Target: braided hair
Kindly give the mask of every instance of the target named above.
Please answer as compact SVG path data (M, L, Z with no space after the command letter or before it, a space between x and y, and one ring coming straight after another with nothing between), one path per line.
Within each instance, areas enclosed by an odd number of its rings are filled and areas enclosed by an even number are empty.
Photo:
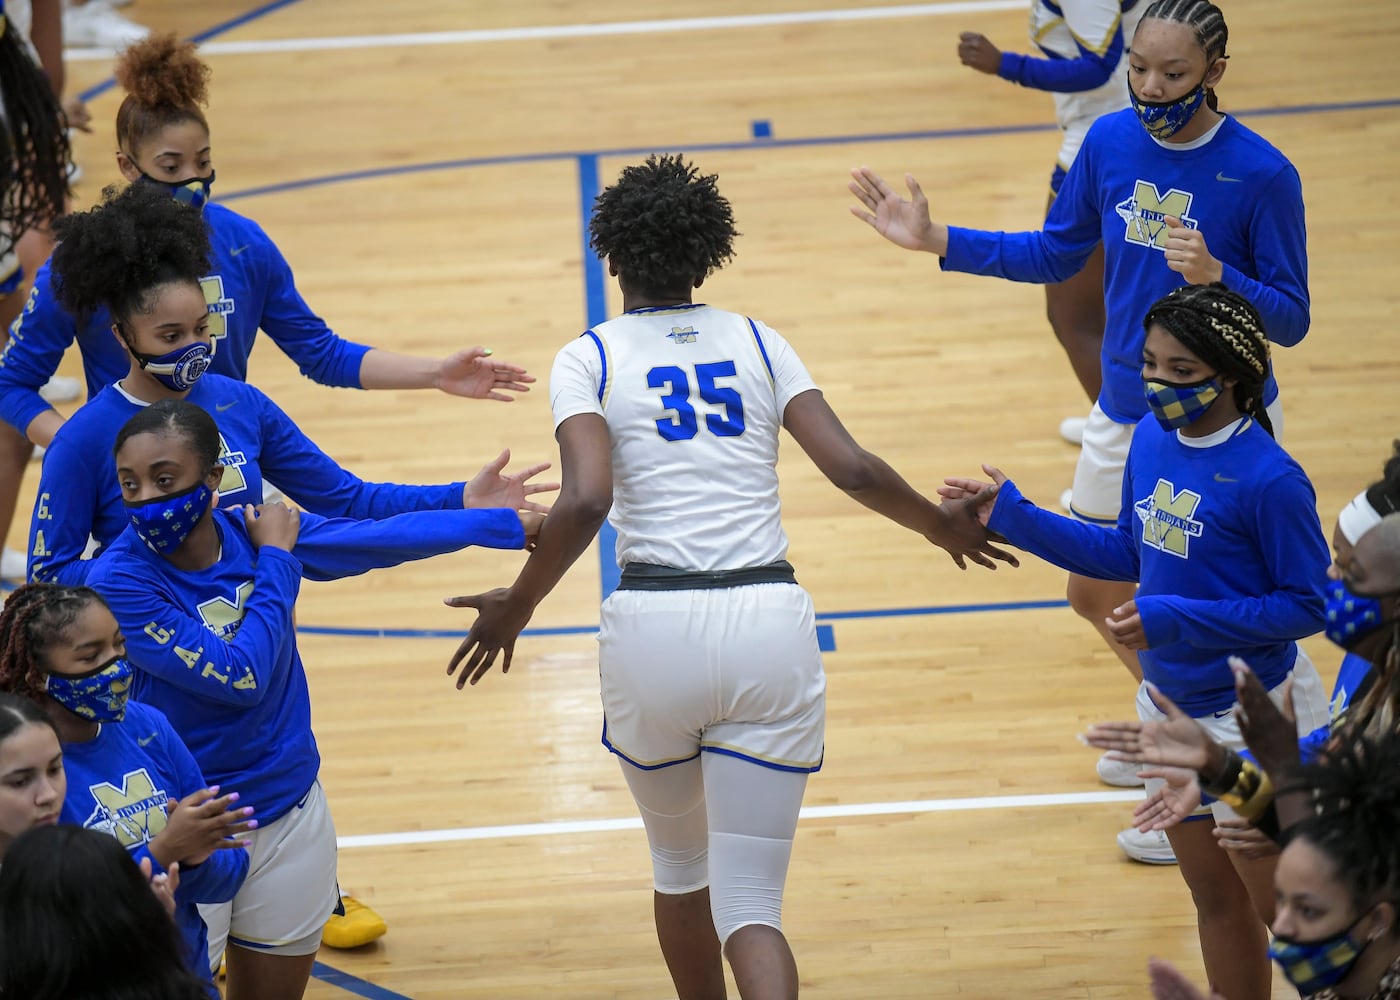
M1323 757L1301 769L1289 790L1303 790L1311 797L1312 811L1288 830L1289 841L1303 839L1332 859L1338 877L1346 883L1357 909L1363 911L1383 901L1400 906L1400 837L1395 836L1400 824L1400 731L1393 728L1343 742L1328 749Z
M46 650L75 623L79 614L93 602L105 603L97 592L87 587L73 587L49 583L31 583L20 587L9 596L0 612L0 691L19 696L36 703L40 702L46 686Z
M118 148L134 161L147 141L166 127L191 121L201 124L207 133L209 126L200 106L207 106L210 69L199 57L193 42L181 41L174 33L151 36L128 47L119 58L114 75L127 94L118 110L116 124Z
M1183 24L1192 29L1199 46L1206 56L1208 67L1218 59L1227 58L1228 29L1221 9L1207 0L1155 0L1144 12L1142 20L1154 19L1166 22ZM1218 102L1213 88L1207 88L1206 101L1211 110L1218 110Z
M590 224L590 243L596 254L609 260L614 269L643 293L657 295L686 291L731 260L736 233L731 205L717 190L717 175L702 175L680 155L652 155L643 164L625 167L617 183L606 188L596 199Z
M0 216L8 226L8 232L0 233L0 254L8 253L25 232L46 226L63 214L68 193L67 172L70 154L63 113L48 79L30 56L17 31L8 24L0 8L0 94L3 98L4 125L0 129Z
M87 211L66 216L54 225L59 242L51 258L51 287L61 306L72 315L89 316L102 306L109 309L120 330L132 315L150 310L153 290L167 283L187 283L199 288L202 277L210 270L210 240L203 217L153 185L133 184L119 191L114 187L105 188L103 203Z
M1250 415L1272 436L1273 428L1265 409L1263 398L1264 387L1270 372L1270 349L1261 317L1249 301L1219 282L1205 285L1186 285L1172 291L1151 306L1144 320L1144 330L1158 325L1219 374L1236 379L1234 398L1240 412Z

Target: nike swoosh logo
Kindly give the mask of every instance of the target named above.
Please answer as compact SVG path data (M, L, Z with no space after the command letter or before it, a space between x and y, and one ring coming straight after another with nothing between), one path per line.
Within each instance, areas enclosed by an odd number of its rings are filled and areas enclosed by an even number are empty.
M1229 483L1239 482L1238 479L1227 477L1219 473L1215 473L1214 478L1216 482Z
M145 738L138 738L137 742L139 746L144 747L150 744L154 739L155 741L157 734L153 733Z
M216 404L216 411L223 412L236 405L238 401L236 400L231 402L220 404Z
M1216 176L1216 180L1221 182L1238 183L1242 182L1242 178L1235 178L1227 176L1222 172L1218 172Z
M249 248L249 245L243 245L234 249L230 250L230 257L235 257L239 255Z

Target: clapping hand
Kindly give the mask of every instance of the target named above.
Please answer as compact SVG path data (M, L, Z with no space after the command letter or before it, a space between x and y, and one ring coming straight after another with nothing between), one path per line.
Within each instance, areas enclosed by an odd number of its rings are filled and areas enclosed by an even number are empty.
M505 392L529 392L529 384L537 381L521 366L491 358L491 350L477 346L458 352L442 360L439 364L436 381L437 388L446 393L462 397L510 402L514 398Z

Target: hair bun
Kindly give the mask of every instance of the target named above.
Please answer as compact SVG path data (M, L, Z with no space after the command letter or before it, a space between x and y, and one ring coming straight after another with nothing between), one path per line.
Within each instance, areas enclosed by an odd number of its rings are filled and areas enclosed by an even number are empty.
M118 82L137 103L148 108L169 107L184 109L207 105L210 69L198 56L194 43L181 40L173 33L153 35L132 45L121 54L115 68L115 76Z

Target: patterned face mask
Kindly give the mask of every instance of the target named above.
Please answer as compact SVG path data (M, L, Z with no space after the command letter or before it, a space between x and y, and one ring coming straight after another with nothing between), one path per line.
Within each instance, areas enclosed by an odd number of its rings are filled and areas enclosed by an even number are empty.
M130 523L149 546L160 554L168 554L181 545L208 509L214 492L201 480L190 488L142 503L126 503Z
M1352 938L1351 932L1365 915L1339 934L1318 941L1302 942L1275 935L1269 946L1269 955L1277 963L1287 979L1306 997L1341 981L1354 966L1368 942L1358 942Z
M1223 391L1217 375L1197 382L1186 384L1169 382L1158 379L1144 379L1144 390L1150 408L1164 429L1171 430L1185 426L1200 417Z
M1324 631L1327 638L1348 651L1367 635L1387 624L1384 618L1381 601L1375 597L1354 594L1342 580L1328 580L1325 590L1326 597L1325 612L1326 623Z
M94 722L118 722L123 720L134 670L124 658L118 657L83 675L47 674L45 687L46 693L58 703L78 717Z
M211 170L207 177L194 177L178 182L170 182L157 179L144 173L140 175L142 181L167 189L176 200L201 211L210 198L210 190L215 179L215 171Z
M1141 100L1129 85L1128 89L1131 103L1142 125L1150 135L1159 140L1165 141L1185 127L1206 100L1206 89L1203 78L1202 82L1188 94L1174 101L1152 102Z

